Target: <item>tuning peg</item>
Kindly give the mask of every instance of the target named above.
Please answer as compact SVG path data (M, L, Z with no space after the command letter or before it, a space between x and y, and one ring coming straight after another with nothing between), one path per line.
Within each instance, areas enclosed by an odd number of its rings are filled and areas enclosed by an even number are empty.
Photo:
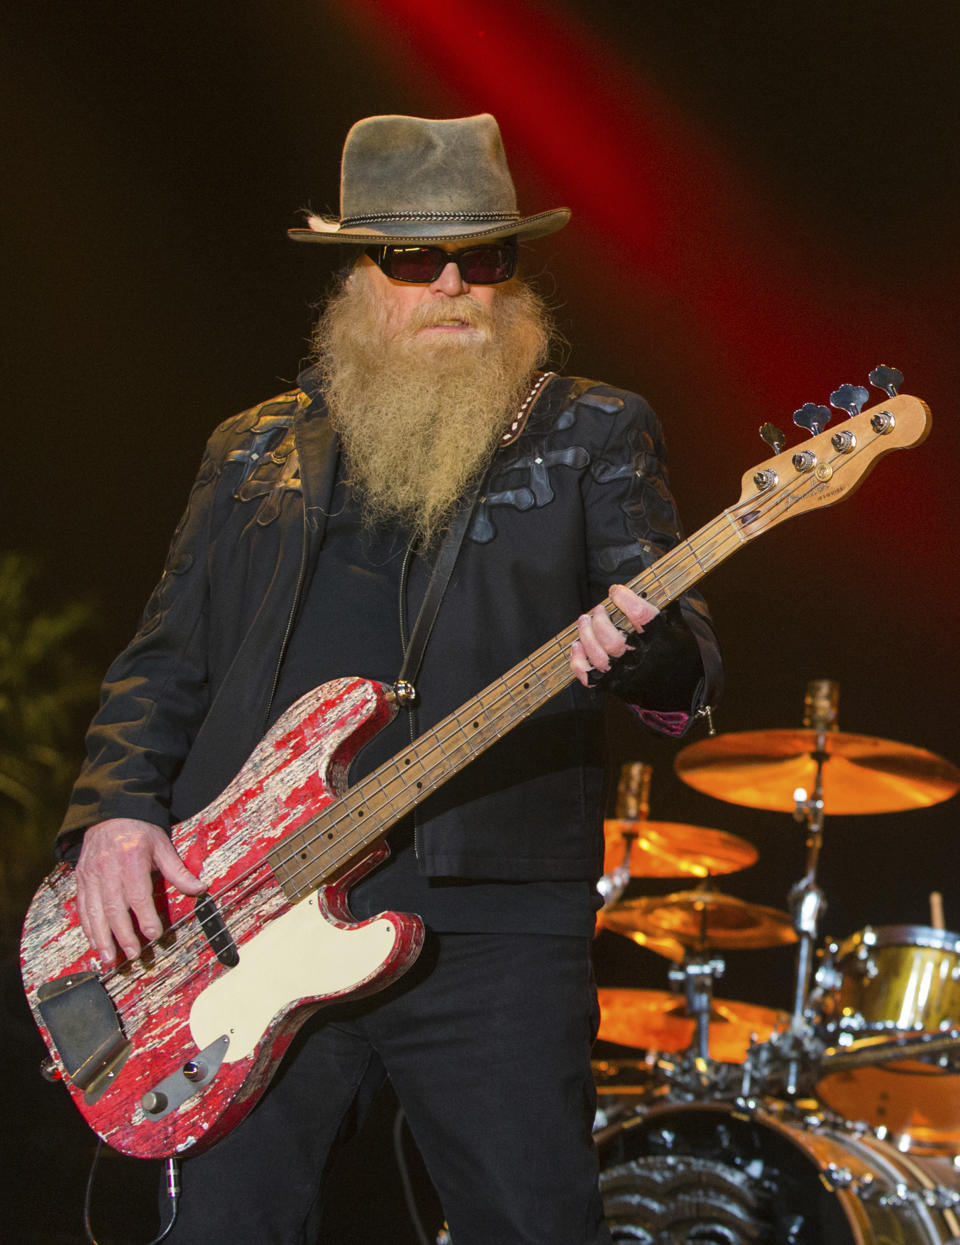
M888 396L893 397L897 395L899 387L903 382L903 374L896 368L881 364L871 371L868 379L873 386L886 392Z
M816 435L822 431L831 420L832 414L828 407L811 403L806 403L794 413L793 420L796 425L809 431L811 435Z
M836 409L846 411L851 417L859 414L869 397L869 391L864 387L859 385L843 384L830 394L830 403Z
M771 423L767 422L759 428L759 434L764 441L774 452L774 454L778 454L783 450L786 443L786 439L784 433L778 428Z

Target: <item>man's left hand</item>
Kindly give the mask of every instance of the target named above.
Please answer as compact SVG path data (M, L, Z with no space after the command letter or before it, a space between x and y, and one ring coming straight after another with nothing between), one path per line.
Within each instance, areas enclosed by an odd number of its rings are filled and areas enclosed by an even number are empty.
M571 647L569 663L571 671L584 686L591 686L589 677L592 672L606 673L610 670L612 661L631 648L623 631L615 627L603 606L599 605L588 613L581 615L577 622L579 637ZM659 614L658 608L623 585L613 585L609 592L610 600L628 619L633 630L638 633Z

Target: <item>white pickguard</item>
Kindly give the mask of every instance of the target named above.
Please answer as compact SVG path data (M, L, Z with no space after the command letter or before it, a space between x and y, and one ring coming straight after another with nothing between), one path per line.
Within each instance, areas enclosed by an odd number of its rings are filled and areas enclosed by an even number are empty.
M240 948L240 964L227 970L195 999L189 1015L192 1038L201 1050L223 1035L230 1037L226 1063L250 1056L275 1016L299 999L341 995L353 991L377 973L393 951L397 932L395 924L386 917L344 929L331 924L321 913L316 895L311 895L277 918Z

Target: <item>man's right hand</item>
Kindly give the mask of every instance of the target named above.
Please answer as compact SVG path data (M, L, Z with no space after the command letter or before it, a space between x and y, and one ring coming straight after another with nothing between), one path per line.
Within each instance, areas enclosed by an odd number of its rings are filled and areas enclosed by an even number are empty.
M165 880L184 894L195 895L204 891L204 883L186 868L167 835L159 826L133 819L119 818L98 823L86 829L76 871L78 907L82 926L91 947L104 964L113 963L119 946L125 956L132 958L140 953L141 944L134 927L133 916L144 938L151 941L162 934L162 924L154 903L153 874L158 871Z

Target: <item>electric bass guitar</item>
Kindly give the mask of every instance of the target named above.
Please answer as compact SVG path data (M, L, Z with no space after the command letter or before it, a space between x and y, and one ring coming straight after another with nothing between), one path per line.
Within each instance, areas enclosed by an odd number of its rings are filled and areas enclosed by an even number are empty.
M211 805L172 829L172 844L207 887L197 900L157 883L166 931L136 958L105 969L88 946L79 921L73 870L62 864L42 883L27 913L22 939L23 978L31 1009L50 1052L46 1072L61 1079L87 1122L112 1148L137 1157L164 1157L210 1146L241 1120L259 1099L302 1021L323 1004L380 990L410 967L421 947L424 928L416 915L393 912L354 922L348 906L349 887L388 855L383 838L394 823L572 680L567 657L577 629L571 625L360 782L346 790L347 769L357 750L397 712L392 688L358 678L338 678L301 697L273 726L233 781ZM742 477L740 500L632 580L629 586L662 609L747 542L791 516L834 503L857 488L878 458L893 449L917 445L929 434L930 412L923 400L895 392L900 374L880 368L870 378L888 391L887 399L865 411L866 389L842 385L831 400L851 416L835 433L823 431L831 411L808 403L794 418L814 435L798 452L783 451L783 436L766 424L762 433L777 453ZM603 602L615 625L630 625L609 600Z

